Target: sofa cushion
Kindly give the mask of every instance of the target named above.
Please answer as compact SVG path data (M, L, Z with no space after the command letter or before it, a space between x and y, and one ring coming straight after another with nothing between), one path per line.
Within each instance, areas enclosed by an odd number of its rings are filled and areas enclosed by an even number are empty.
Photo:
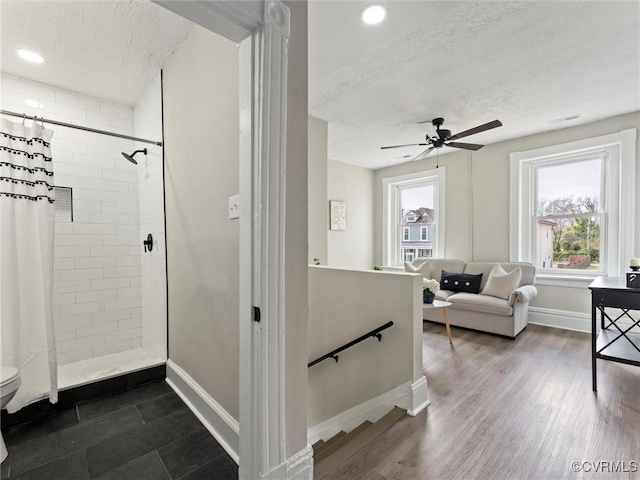
M404 264L405 272L410 273L418 273L422 274L424 279L431 279L430 274L428 260L418 264L406 262Z
M440 280L441 287L457 292L478 293L480 292L480 285L483 274L473 275L469 274L448 272L443 270L441 276L441 282Z
M499 263L507 273L519 267L521 270L522 276L518 287L525 285L531 285L535 284L535 275L536 269L534 265L530 263L522 262L469 262L464 269L464 273L473 274L484 273L481 284L481 290L484 288L488 280L489 275L494 266Z
M450 296L455 294L457 292L452 292L454 291L440 289L436 294L435 297L438 300L447 300Z
M462 292L449 296L446 300L452 303L452 308L474 311L503 316L512 316L513 312L513 308L509 304L507 300L495 297Z
M508 300L511 294L518 286L520 282L522 274L521 269L518 267L507 273L500 264L496 264L490 274L486 284L481 293L483 295L488 295Z
M464 273L465 264L462 260L456 259L444 259L440 258L438 259L429 259L429 266L430 278L437 279L440 283L442 270L453 273Z

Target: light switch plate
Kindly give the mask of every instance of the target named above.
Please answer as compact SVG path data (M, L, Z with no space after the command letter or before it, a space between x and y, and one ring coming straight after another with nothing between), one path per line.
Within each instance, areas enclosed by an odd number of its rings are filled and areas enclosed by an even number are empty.
M239 217L239 195L237 195L229 197L229 204L228 202L229 210L229 219L238 219Z

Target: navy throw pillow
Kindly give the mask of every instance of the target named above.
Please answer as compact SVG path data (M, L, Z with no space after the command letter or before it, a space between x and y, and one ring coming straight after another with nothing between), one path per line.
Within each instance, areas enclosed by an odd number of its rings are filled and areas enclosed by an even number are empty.
M440 283L442 289L457 292L476 293L476 294L480 292L480 286L482 277L482 273L478 275L458 273L452 273L442 270L441 280Z

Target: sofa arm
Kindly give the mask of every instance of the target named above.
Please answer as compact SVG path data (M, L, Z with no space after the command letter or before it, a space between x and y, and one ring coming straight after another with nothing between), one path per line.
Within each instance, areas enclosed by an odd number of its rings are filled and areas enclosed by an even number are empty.
M512 307L516 301L522 303L526 303L533 299L537 294L537 290L535 286L531 285L523 285L517 289L512 292L509 299L509 303Z

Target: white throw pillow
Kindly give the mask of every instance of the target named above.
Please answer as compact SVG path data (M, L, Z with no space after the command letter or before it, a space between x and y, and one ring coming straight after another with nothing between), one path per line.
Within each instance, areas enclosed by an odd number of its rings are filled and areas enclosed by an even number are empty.
M503 268L500 264L496 264L491 271L486 284L481 294L502 298L508 300L512 291L518 288L522 275L520 267L518 267L508 273Z
M425 261L416 268L412 263L408 262L404 263L405 272L412 273L418 273L422 274L424 279L430 279L429 266L429 261Z

